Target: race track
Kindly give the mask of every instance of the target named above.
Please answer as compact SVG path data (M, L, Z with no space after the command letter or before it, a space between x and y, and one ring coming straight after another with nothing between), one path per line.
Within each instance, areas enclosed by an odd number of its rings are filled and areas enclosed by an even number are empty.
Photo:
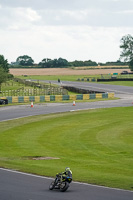
M31 175L26 174L22 173L14 172L13 171L0 169L0 175L1 179L0 184L0 199L3 200L82 200L80 199L87 200L132 200L133 198L133 192L122 190L96 186L87 184L73 183L69 187L68 191L64 192L64 193L57 190L50 191L48 188L50 183L53 179L48 178Z
M97 186L87 184L73 183L71 185L67 192L63 193L59 192L58 190L54 191L49 191L48 187L52 179L49 178L36 176L12 171L0 168L0 200L45 200L43 199L50 200L90 200L133 200L133 191L128 191ZM79 83L78 87L88 88L92 88L98 90L98 86L102 91L111 92L109 91L115 92L115 96L122 98L117 100L93 102L77 103L76 102L76 106L73 106L72 103L54 103L46 104L48 103L41 104L37 104L32 108L28 105L14 106L0 107L0 121L12 120L12 119L43 114L55 113L62 112L73 112L77 110L88 109L103 108L116 107L120 107L133 106L132 101L133 103L133 87L114 86L91 83ZM74 82L65 82L62 84L72 85L77 84Z

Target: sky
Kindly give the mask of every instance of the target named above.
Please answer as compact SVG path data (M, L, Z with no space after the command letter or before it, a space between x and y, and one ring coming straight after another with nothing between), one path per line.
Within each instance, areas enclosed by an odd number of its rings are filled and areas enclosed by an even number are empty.
M16 61L17 57L25 55L31 56L35 63L39 63L42 59L47 58L55 59L60 57L69 60L67 61L82 60L82 61L89 60L98 62L117 61L120 57L120 41L123 36L129 34L133 36L133 0L0 0L0 54L5 56L9 63Z

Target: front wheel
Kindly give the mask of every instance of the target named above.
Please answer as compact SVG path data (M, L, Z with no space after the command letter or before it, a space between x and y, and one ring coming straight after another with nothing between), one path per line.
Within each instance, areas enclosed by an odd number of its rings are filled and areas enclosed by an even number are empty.
M54 181L52 181L49 187L49 190L53 190L54 188Z
M62 184L60 186L60 190L61 192L65 192L68 188L69 187L69 183L67 182L62 182Z

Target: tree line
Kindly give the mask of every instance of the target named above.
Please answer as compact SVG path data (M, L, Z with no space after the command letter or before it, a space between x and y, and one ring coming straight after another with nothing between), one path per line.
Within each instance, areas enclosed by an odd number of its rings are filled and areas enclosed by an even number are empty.
M62 68L75 67L92 66L107 66L122 65L120 66L128 65L128 63L127 62L123 62L119 60L118 60L115 62L114 62L98 63L94 61L88 60L85 61L77 60L70 62L69 62L65 59L61 58L55 59L45 58L40 62L37 64L35 64L33 59L30 56L26 55L22 55L24 56L19 56L16 60L16 62L12 62L9 67L11 68L28 67L33 67L48 68Z
M74 66L72 67L85 66L98 66L98 64L94 61L89 60L85 61L80 61L76 60L72 62L68 62L66 59L62 58L61 57L57 59L53 59L47 58L42 59L42 61L36 64L35 64L33 59L30 56L26 55L22 55L24 56L20 56L15 60L17 61L13 63L12 61L11 66L12 67L17 65L18 66L36 66L36 65L43 68L63 68L70 67Z
M119 60L115 62L97 63L94 61L89 60L85 61L80 61L76 60L72 62L69 62L65 59L61 58L57 59L53 59L45 58L40 62L39 62L37 66L39 67L46 68L62 68L75 66L74 67L88 66L92 66L105 65L103 66L110 65L126 65L128 64L131 71L133 71L133 35L132 37L129 33L128 35L123 36L120 41L120 49L122 50L120 54L120 60ZM9 73L9 67L19 66L17 67L27 66L27 67L35 65L34 62L34 61L30 56L26 55L20 56L17 58L15 63L13 63L9 64L7 59L5 59L3 55L0 55L0 92L1 90L1 84L6 81L6 79L12 78L14 76ZM124 60L124 62L121 61Z
M16 62L12 62L9 66L7 59L6 58L5 60L3 55L0 55L0 68L3 68L6 73L8 73L9 69L9 67L30 67L34 66L42 68L60 68L73 67L92 66L96 66L101 65L99 66L116 65L129 65L129 66L132 72L133 70L133 36L132 36L128 34L128 35L123 36L120 41L120 49L122 50L120 55L120 59L115 62L98 63L94 61L89 60L85 61L82 61L76 60L72 62L70 62L63 58L54 59L46 58L42 59L42 61L37 64L35 64L33 59L29 56L27 55L19 56L16 60Z

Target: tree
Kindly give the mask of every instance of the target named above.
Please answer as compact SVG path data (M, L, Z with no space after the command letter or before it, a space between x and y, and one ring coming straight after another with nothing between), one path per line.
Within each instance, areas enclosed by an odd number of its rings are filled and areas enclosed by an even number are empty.
M52 59L45 58L38 64L42 67L47 68L61 68L65 67L70 66L69 62L65 59L61 58L52 60Z
M126 61L129 62L129 66L132 72L133 70L133 38L132 36L128 34L128 35L122 37L121 42L120 49L121 47L122 51L120 56L121 60L123 57L125 62Z
M24 56L19 56L16 60L17 63L18 61L19 65L26 66L32 66L34 62L34 60L30 57L27 55L22 55Z
M42 67L44 67L48 68L50 64L51 59L47 58L45 58L38 64Z
M62 58L59 58L58 61L57 67L63 67L66 66L64 67L69 66L69 64L67 60Z
M7 59L5 59L3 55L0 55L0 67L3 68L4 71L8 73L9 71L9 65Z
M71 65L76 67L89 66L97 66L98 64L94 61L89 60L85 61L81 61L75 60L76 61L70 62Z
M6 73L3 67L0 67L0 92L1 90L1 84L6 81L8 75L7 71Z

